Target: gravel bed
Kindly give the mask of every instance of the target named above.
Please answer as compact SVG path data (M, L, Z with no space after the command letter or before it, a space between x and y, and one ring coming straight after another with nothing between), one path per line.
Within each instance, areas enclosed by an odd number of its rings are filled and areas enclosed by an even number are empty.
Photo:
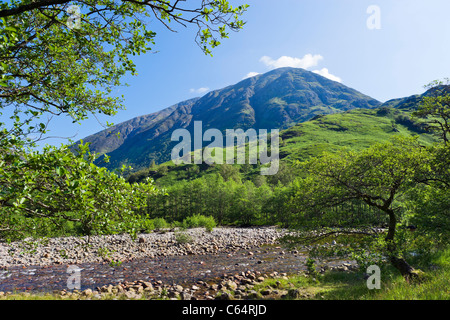
M83 237L67 237L36 240L32 239L9 243L0 243L0 268L7 268L11 266L42 266L58 264L75 264L91 262L121 262L128 261L138 258L150 258L160 256L197 255L220 253L226 252L230 253L243 249L249 249L266 244L275 244L279 238L285 234L286 230L270 227L246 228L232 228L220 227L208 232L203 228L197 228L185 230L168 230L164 232L154 232L146 234L139 234L135 240L126 234L118 235Z

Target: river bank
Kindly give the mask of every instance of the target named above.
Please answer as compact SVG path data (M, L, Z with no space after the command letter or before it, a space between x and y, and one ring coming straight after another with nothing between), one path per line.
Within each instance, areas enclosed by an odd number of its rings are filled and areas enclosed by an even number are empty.
M47 293L56 293L58 297L92 299L109 298L140 299L144 298L159 299L241 299L290 296L297 297L299 293L282 290L266 290L256 291L252 289L265 279L281 277L305 272L307 256L303 250L284 248L279 242L280 237L286 234L286 230L269 227L262 228L216 228L209 233L202 228L183 230L172 230L139 235L135 240L127 235L119 235L84 238L74 237L47 239L34 242L26 241L7 244L3 243L0 247L0 294L9 295L17 291L26 294ZM349 270L355 265L350 261L336 260L318 266L320 272L329 269ZM75 290L69 286L70 270L79 270L80 287Z
M161 256L200 255L219 253L231 253L238 250L276 243L288 231L272 227L248 228L232 228L220 227L208 232L203 228L196 228L185 230L168 230L143 234L139 234L135 240L127 234L85 237L71 237L40 239L28 239L10 243L0 243L0 268L7 268L13 266L40 266L64 264L76 264L98 262L114 262L118 263L140 258L151 258Z

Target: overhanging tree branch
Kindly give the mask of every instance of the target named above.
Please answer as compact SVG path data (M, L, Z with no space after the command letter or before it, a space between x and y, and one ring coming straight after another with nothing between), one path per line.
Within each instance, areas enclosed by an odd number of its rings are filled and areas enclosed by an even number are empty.
M25 12L34 10L40 8L49 6L53 5L69 3L72 0L39 0L37 1L36 1L24 4L21 4L17 7L0 10L0 18L8 17L11 16L18 15Z

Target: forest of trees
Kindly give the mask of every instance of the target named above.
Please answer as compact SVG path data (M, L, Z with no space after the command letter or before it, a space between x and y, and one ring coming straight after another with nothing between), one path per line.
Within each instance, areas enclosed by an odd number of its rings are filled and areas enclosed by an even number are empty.
M213 217L220 225L227 225L245 226L256 225L277 225L288 228L296 225L298 221L298 209L292 201L297 191L296 187L298 182L299 168L283 165L277 175L266 177L255 174L246 179L245 169L222 164L217 172L208 174L198 178L190 179L181 179L159 188L164 190L164 195L159 194L151 195L148 200L148 206L140 213L149 218L163 218L168 221L181 221L187 217L197 214ZM381 215L380 210L359 201L351 201L331 207L329 211L334 213L341 212L338 218L328 222L324 216L320 217L324 224L337 226L364 225L384 225L387 220ZM127 179L133 181L138 176L144 175L142 173L132 174ZM198 166L190 165L198 169L192 172L199 172ZM312 222L313 215L306 220Z

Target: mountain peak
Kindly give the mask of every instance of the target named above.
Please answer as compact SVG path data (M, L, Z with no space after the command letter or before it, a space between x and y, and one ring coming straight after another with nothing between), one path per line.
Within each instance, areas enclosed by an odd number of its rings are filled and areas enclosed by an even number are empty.
M226 129L284 129L308 120L319 114L337 113L357 108L374 108L380 105L380 102L342 84L301 68L284 67L272 70L266 73L245 79L234 85L210 92L202 97L185 101L156 113L135 118L88 137L83 141L91 143L91 152L106 153L110 156L109 168L117 168L124 164L131 165L135 168L147 167L153 159L157 164L169 160L173 144L170 139L173 131L180 128L192 130L194 121L202 121L204 128L216 128L222 131ZM120 136L115 135L120 131Z

